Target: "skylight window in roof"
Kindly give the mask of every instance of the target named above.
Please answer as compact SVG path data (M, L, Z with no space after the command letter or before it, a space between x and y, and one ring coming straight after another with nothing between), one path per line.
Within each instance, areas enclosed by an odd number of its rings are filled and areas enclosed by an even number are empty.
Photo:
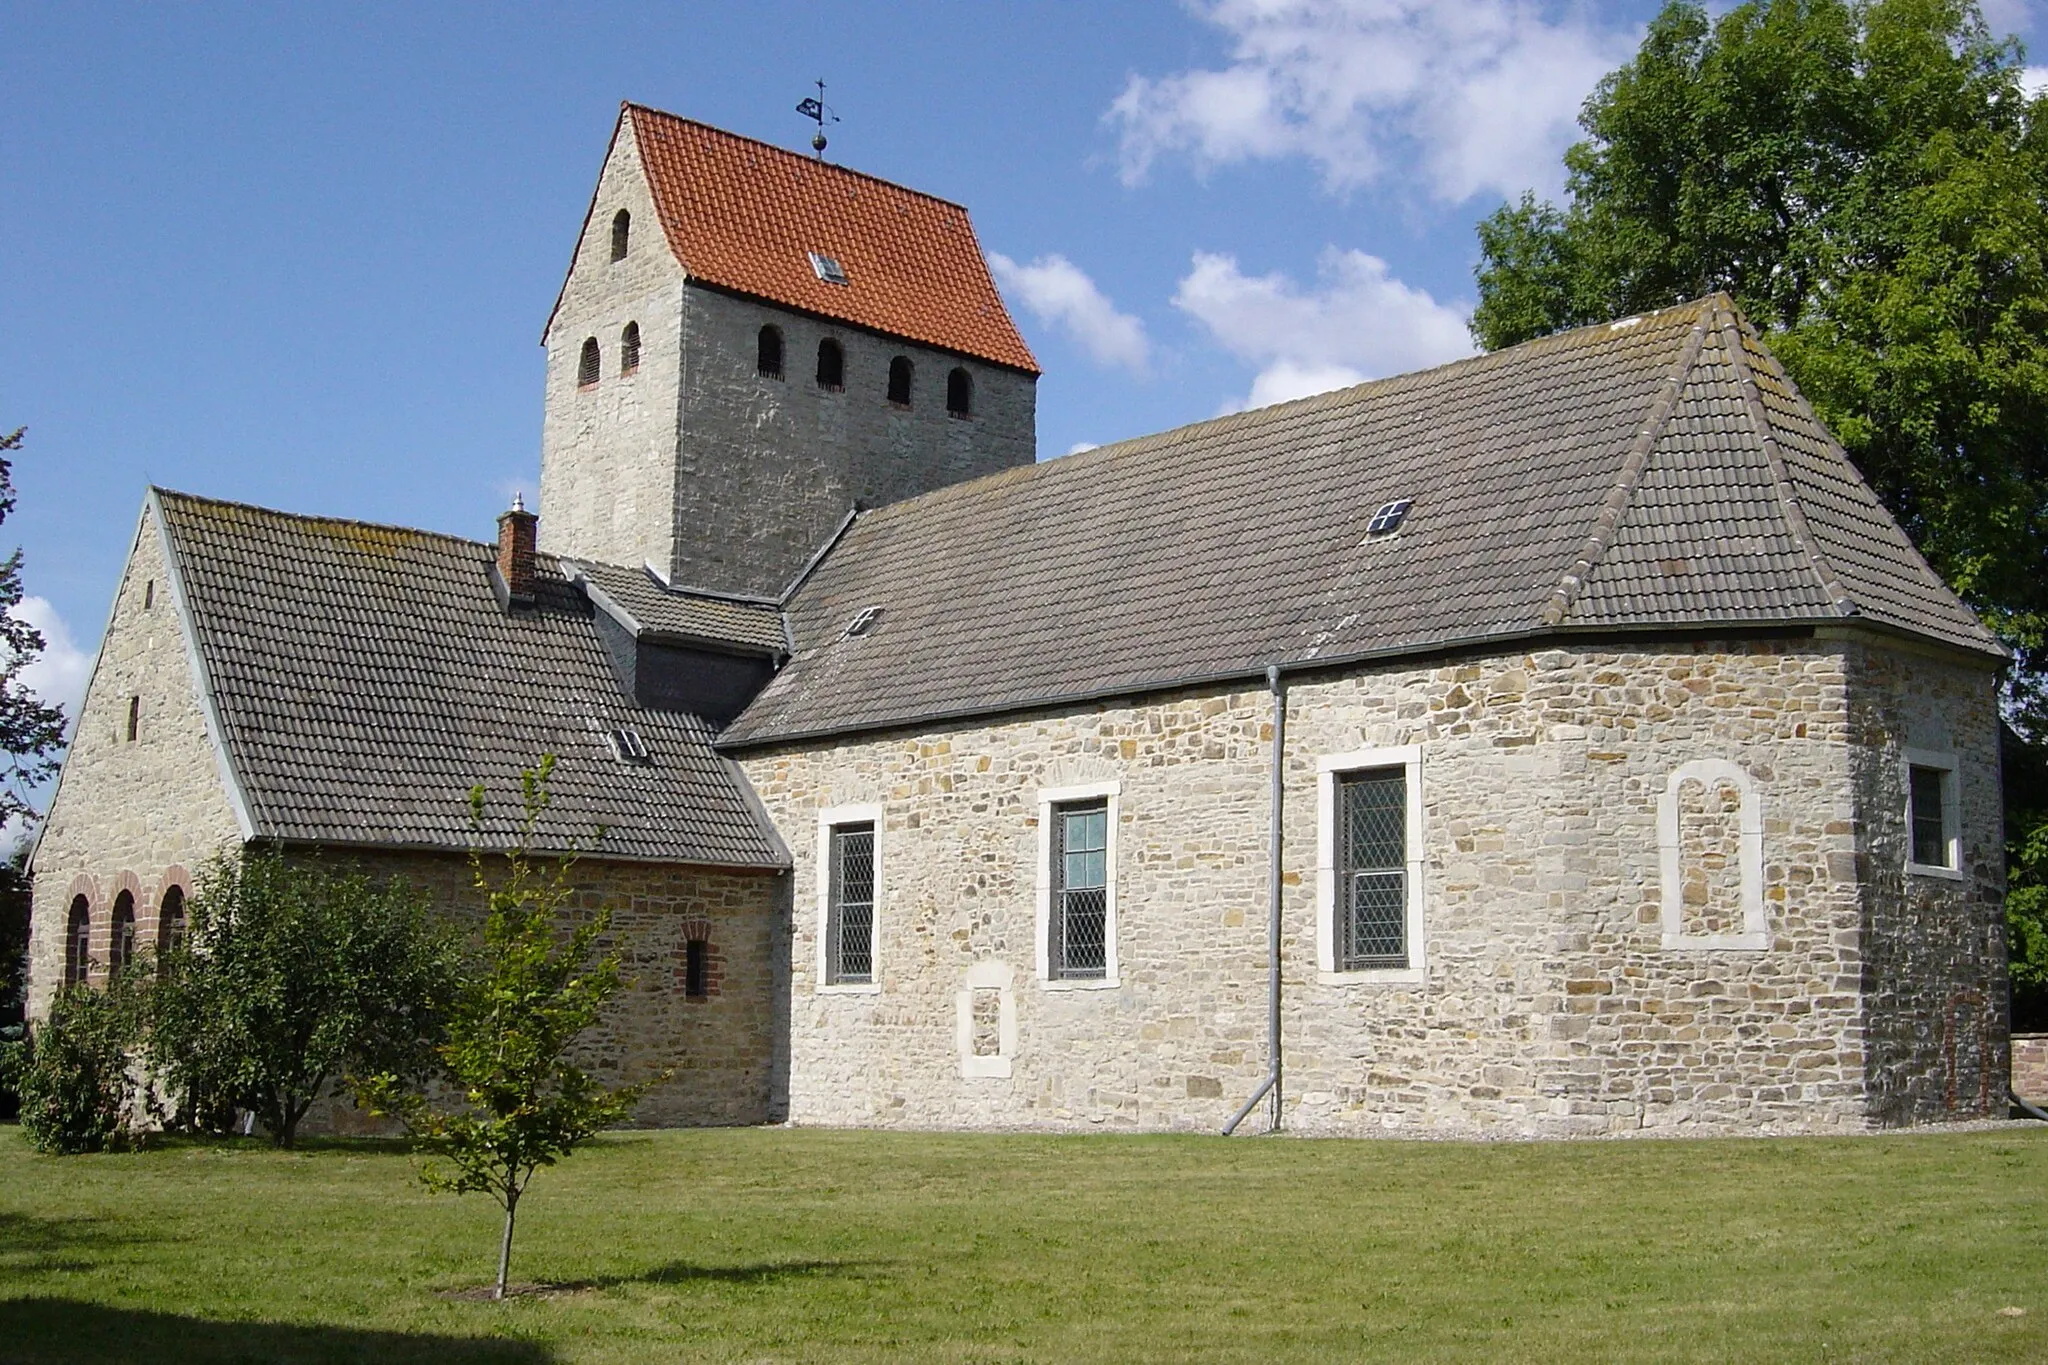
M839 285L846 285L850 283L849 275L839 261L833 257L810 251L808 257L814 272L821 281Z
M651 765L651 755L642 737L633 728L619 728L608 731L608 736L616 758L623 763L638 765Z
M868 634L880 620L883 608L876 606L870 606L861 609L847 628L845 634L847 638L854 638Z
M1373 537L1389 535L1399 528L1413 504L1413 499L1400 499L1383 503L1374 513L1367 526L1367 535Z

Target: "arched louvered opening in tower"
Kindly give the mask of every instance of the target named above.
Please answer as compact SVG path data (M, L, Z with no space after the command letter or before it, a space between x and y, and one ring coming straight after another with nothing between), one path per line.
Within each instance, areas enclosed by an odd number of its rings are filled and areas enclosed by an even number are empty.
M764 377L782 379L784 372L783 337L779 328L772 325L764 325L759 331L757 338L757 373Z
M836 392L844 389L844 353L840 343L827 337L819 343L817 362L816 379L819 387Z
M631 218L628 209L619 209L613 218L611 233L611 260L616 262L624 259L628 252L630 244Z
M629 322L622 331L620 346L620 373L622 376L634 374L640 366L641 346L641 335L637 322Z
M601 373L601 354L599 344L595 337L588 337L583 344L580 353L577 379L578 387L586 389L595 386L599 381Z
M972 415L973 384L971 375L964 368L956 367L949 372L947 384L947 412L954 417L966 418Z
M902 406L909 406L912 400L913 367L907 357L898 356L891 360L888 373L887 397L889 402Z

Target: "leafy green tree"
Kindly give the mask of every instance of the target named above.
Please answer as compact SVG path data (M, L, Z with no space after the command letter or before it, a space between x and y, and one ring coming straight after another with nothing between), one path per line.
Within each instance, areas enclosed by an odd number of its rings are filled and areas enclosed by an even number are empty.
M446 1041L438 1049L448 1089L462 1098L461 1107L445 1109L391 1075L365 1076L358 1091L373 1112L397 1114L420 1145L441 1160L423 1166L422 1179L430 1188L455 1193L490 1194L505 1212L494 1297L506 1296L518 1205L535 1172L564 1158L589 1137L626 1119L645 1085L610 1088L568 1060L568 1053L621 986L619 950L598 951L611 919L604 910L579 924L567 925L574 856L539 860L527 848L544 806L554 757L544 754L537 768L523 773L524 824L521 842L507 854L503 878L492 879L480 851L471 850L472 874L486 908L478 949L449 1011ZM481 826L484 797L481 785L471 792L473 818Z
M24 596L19 548L0 562L0 755L5 755L6 775L0 782L0 823L29 821L37 818L29 794L57 771L57 754L64 744L66 721L62 708L47 704L20 683L19 673L39 656L46 643L35 628L15 614ZM0 522L15 509L16 495L11 479L12 453L22 448L25 427L0 436Z
M1990 36L1975 5L1958 0L1757 0L1712 21L1699 3L1672 3L1656 18L1635 58L1600 82L1580 116L1588 137L1566 153L1570 200L1563 209L1527 196L1481 223L1475 336L1489 348L1726 289L1770 337L1776 353L1924 553L2019 654L2010 695L2016 721L2037 742L2048 733L2048 274L2048 100L2024 94L2021 48Z
M453 988L456 956L452 936L431 917L426 897L397 879L379 884L361 873L299 863L271 851L217 856L204 870L189 907L190 927L183 944L164 959L150 1012L150 1056L167 1084L190 1112L220 1111L229 1104L252 1110L280 1147L292 1147L299 1123L313 1103L350 1073L422 1074L431 1063L443 1011Z

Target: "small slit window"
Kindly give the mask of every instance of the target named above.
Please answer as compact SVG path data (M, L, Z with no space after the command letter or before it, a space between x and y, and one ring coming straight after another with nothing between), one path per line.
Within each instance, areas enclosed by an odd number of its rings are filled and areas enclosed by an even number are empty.
M757 373L764 377L780 379L784 376L783 337L780 328L767 324L760 329L757 338Z
M619 209L613 217L611 232L611 260L615 262L624 259L628 253L630 245L631 217L629 210Z
M636 322L629 322L621 333L620 362L620 374L624 376L634 374L640 366L641 344L641 334Z
M1390 535L1400 527L1413 504L1413 499L1400 499L1383 503L1374 513L1367 526L1367 535L1374 537Z
M973 384L971 375L963 368L956 367L949 372L947 384L947 412L954 417L965 418L972 415Z
M144 610L154 609L154 580L148 580L145 585Z
M826 932L826 976L828 984L866 984L874 981L875 828L872 823L837 825L830 830L830 886Z
M131 696L126 720L125 737L128 742L134 742L138 740L139 734L139 714L140 700L139 696Z
M651 755L642 737L635 729L623 727L609 731L608 736L616 758L623 763L642 766L651 764Z
M907 358L899 356L891 360L888 373L887 396L889 402L902 406L909 406L912 398L913 366Z
M708 943L702 938L693 938L686 943L685 980L685 996L691 999L705 999L708 995Z
M582 345L578 366L577 381L579 389L587 389L595 386L599 381L601 374L601 353L599 343L595 337L588 337Z
M831 284L844 286L850 283L849 277L843 266L836 258L816 252L809 252L808 258L814 272L819 280Z
M840 343L827 337L819 343L817 356L816 381L821 388L836 392L844 389L844 353Z

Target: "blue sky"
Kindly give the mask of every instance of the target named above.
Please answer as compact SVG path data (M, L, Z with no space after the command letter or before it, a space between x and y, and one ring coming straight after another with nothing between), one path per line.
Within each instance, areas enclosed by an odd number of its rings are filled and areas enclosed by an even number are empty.
M831 129L833 160L965 203L1044 372L1038 408L1041 457L1449 358L1466 350L1476 220L1525 186L1554 192L1576 109L1596 78L1631 52L1654 3L1550 4L1532 0L1221 0L1207 4L1015 3L298 6L37 4L14 0L0 17L0 427L30 426L16 471L21 503L0 538L24 547L30 612L53 642L32 680L69 703L79 695L147 483L280 507L486 535L512 489L537 482L543 326L621 100L630 98L795 148L811 131L792 109L821 75L844 122ZM1999 0L1985 7L1994 27L2035 39L2045 0Z

